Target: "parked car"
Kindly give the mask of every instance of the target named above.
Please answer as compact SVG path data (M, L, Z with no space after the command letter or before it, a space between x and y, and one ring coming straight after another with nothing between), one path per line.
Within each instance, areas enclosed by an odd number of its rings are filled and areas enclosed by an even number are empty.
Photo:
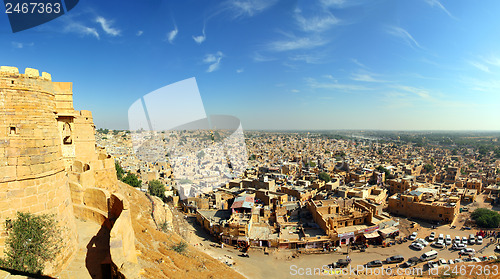
M464 248L466 249L462 249L459 253L461 255L473 255L475 254L475 250L471 248Z
M417 232L413 232L409 237L410 240L415 240L417 236Z
M495 248L495 250L499 251L500 249L500 245L497 245Z
M428 242L421 238L418 238L414 241L420 243L425 247L428 246L429 243Z
M454 243L452 247L453 250L461 250L468 247L467 246L467 245L460 243Z
M444 243L444 235L443 234L439 234L438 239L439 240L443 240Z
M404 261L404 257L400 255L394 255L396 256L392 256L386 259L386 263L389 264L395 263L399 263Z
M470 230L473 228L469 227L466 226L461 228L464 230Z
M427 265L429 269L436 268L438 267L438 263L434 261L431 261L427 262Z
M378 260L373 260L375 261L368 262L365 266L370 268L373 267L382 267L383 265L382 261Z
M476 243L476 244L481 245L483 243L483 239L482 236L477 236Z
M454 240L455 243L460 243L461 242L461 238L458 236L456 236Z
M431 233L428 237L428 241L432 241L431 242L435 240L435 232L431 232Z
M447 246L452 244L451 236L450 235L446 235L445 239L445 243Z
M448 261L448 265L449 264L451 265L455 263L455 261L451 259L449 259Z
M474 245L475 243L475 237L472 233L471 235L470 233L468 241L470 245Z
M479 258L482 262L487 261L489 260L487 256L480 256Z
M437 248L444 248L445 246L445 244L439 240L434 242L430 245Z
M476 257L472 257L474 258L471 258L471 262L480 262L482 261L478 258Z
M427 261L432 260L436 258L437 258L438 252L434 250L432 250L430 251L425 253L421 255L420 260L423 261Z
M409 246L417 250L422 250L424 247L421 243L417 242L414 242Z
M400 266L406 268L411 267L415 265L420 262L419 258L417 257L413 257L409 259L407 260L409 261L407 261Z
M458 258L454 260L455 263L459 263L464 261L460 258Z
M468 242L467 237L463 236L465 237L462 237L462 242L463 244L467 244Z
M442 258L438 260L438 264L439 266L446 265L449 263L444 259Z
M490 260L496 260L499 258L497 256L493 255L492 255L487 258Z

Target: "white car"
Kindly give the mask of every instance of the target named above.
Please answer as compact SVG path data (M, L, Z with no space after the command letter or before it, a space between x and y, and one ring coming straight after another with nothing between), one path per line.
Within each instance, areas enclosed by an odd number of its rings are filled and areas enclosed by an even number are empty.
M471 260L471 262L481 262L481 260L479 258L475 257L474 256Z
M427 246L429 243L423 239L422 238L418 238L414 241L420 243L424 246Z
M417 232L413 232L409 237L410 240L415 240L417 236Z
M420 243L418 242L414 242L411 244L411 248L412 247L417 250L421 250L425 247Z
M458 236L456 236L454 240L455 243L461 243L461 238Z
M454 260L450 259L449 261L448 259L448 264L452 265L453 264L455 263Z
M454 243L452 247L453 250L461 250L467 248L467 245L460 243Z
M432 233L428 236L428 240L432 242L433 241L435 240L435 232L430 232Z
M438 239L439 240L443 240L444 243L444 235L443 234L439 234Z
M468 242L468 241L467 237L463 236L465 237L462 237L462 242L463 244L467 244Z
M461 255L473 255L475 254L475 250L471 248L466 248L462 249L459 253Z
M481 245L483 243L483 239L482 236L477 236L476 243L476 244Z
M437 248L444 248L445 246L444 242L443 242L439 240L434 242L430 245Z
M442 266L443 265L447 265L448 264L446 260L442 258L438 260L438 265Z
M452 241L450 235L446 235L445 242L447 246L452 244Z

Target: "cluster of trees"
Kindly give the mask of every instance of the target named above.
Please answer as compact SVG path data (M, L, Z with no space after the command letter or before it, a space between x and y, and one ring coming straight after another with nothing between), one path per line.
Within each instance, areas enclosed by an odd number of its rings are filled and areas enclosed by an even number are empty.
M142 181L138 179L137 175L134 174L130 172L125 172L118 162L115 162L115 167L118 179L127 184L134 187L141 187L142 183Z
M500 214L494 211L488 209L482 208L478 208L473 212L471 213L471 217L476 223L479 227L486 228L498 228L500 224Z
M163 201L166 197L165 196L165 185L161 182L158 180L152 180L148 182L148 191L150 195L156 196L162 199Z

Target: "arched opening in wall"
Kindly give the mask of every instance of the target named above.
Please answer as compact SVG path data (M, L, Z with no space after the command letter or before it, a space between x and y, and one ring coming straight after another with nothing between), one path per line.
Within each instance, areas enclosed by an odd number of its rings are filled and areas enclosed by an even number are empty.
M9 129L9 135L17 135L18 133L17 127L15 126L10 126Z
M90 165L89 164L85 164L83 167L83 172L90 170Z
M72 137L71 128L69 123L65 122L63 126L63 132L62 130L63 138L63 144L68 145L72 144Z

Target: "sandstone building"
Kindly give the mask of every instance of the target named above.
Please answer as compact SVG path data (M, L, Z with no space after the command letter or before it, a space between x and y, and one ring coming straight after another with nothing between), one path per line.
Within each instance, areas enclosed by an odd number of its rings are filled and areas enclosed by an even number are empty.
M77 111L73 109L72 94L72 82L52 82L50 74L43 72L41 77L38 70L27 68L24 74L19 73L18 68L2 66L0 72L0 257L3 253L7 233L3 225L7 219L14 218L17 211L54 214L62 230L63 245L62 251L54 263L45 269L45 273L56 274L69 262L76 251L78 237L75 222L76 217L94 222L107 228L111 236L111 259L116 266L126 266L130 263L137 263L134 245L134 234L130 227L131 222L128 210L128 202L120 195L115 193L117 182L114 160L96 147L95 138L95 129L90 111Z

